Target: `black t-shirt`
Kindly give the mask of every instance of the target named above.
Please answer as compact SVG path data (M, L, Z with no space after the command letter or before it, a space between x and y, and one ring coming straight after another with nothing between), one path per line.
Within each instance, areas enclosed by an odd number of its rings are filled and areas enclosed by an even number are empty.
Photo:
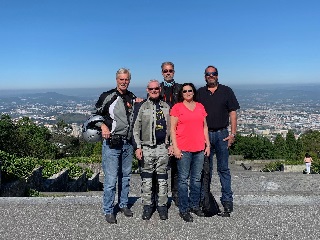
M239 104L233 91L230 87L220 84L219 83L218 87L214 93L212 93L209 91L207 86L199 88L197 91L197 101L204 105L205 109L207 113L207 120L208 128L211 129L218 130L229 126L229 112L239 110L240 108Z
M163 112L160 108L159 101L157 101L156 103L155 101L156 107L156 127L155 131L156 139L157 144L165 142L166 132L167 127L166 126L166 122L165 117Z

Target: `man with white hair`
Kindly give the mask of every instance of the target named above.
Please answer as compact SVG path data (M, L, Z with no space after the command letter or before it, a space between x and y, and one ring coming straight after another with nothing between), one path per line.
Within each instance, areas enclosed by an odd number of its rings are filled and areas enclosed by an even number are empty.
M140 163L142 171L141 173L142 183L142 202L144 206L143 209L142 220L148 220L151 218L153 211L153 194L157 194L157 209L161 220L165 220L168 219L168 211L167 206L168 196L167 169L169 154L172 154L172 148L169 143L170 131L170 106L165 102L160 99L161 86L157 80L150 80L147 87L148 98L137 105L134 110L133 131L133 144L136 156ZM155 174L158 186L158 191L153 193L153 177Z

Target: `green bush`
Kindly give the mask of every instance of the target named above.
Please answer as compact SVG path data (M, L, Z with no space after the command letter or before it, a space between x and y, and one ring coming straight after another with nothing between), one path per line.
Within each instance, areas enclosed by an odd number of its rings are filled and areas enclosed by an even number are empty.
M97 163L101 163L101 156L100 156L92 155L94 156L86 157L69 157L60 159L60 160L64 160L69 162L72 163L81 163L88 164Z
M0 157L2 164L1 168L2 174L2 180L6 182L12 181L29 176L32 172L37 166L40 166L39 161L37 158L30 157L18 158L5 152L1 151L0 152Z
M281 161L275 161L277 162L273 162L265 165L265 167L260 171L265 172L269 172L280 171L281 169L281 165L284 163Z
M14 155L12 155L0 150L1 172L2 182L8 182L23 178L30 176L32 172L36 167L43 166L42 176L45 178L48 178L64 169L68 169L68 174L70 178L76 178L81 176L85 171L88 179L93 175L93 171L89 168L84 168L78 165L78 163L83 163L87 164L99 162L100 164L101 160L97 157L79 157L67 158L56 160L38 160L40 159L30 157L18 158Z
M312 163L311 168L312 173L316 173L320 174L320 161L318 158L316 161L315 159Z
M87 172L88 176L92 175L92 171L88 171L90 170L88 168L84 169L76 164L77 163L70 162L66 159L61 159L59 160L49 160L43 161L42 166L44 167L42 173L42 174L44 178L48 178L57 173L65 169L68 170L68 174L70 178L76 178L81 176L83 172Z

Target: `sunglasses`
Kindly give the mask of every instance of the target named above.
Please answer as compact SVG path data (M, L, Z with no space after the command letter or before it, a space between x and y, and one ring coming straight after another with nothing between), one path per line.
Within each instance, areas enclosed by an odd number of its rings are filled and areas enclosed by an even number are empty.
M211 76L209 75L218 76L218 73L216 72L207 72L206 71L205 76Z
M191 89L189 90L184 90L181 92L185 93L189 92L193 92L193 90Z
M156 90L156 91L160 89L159 87L154 87L156 88L148 88L149 91Z
M172 69L166 70L168 69L165 69L161 71L164 73L168 73L166 72L172 73L175 71Z

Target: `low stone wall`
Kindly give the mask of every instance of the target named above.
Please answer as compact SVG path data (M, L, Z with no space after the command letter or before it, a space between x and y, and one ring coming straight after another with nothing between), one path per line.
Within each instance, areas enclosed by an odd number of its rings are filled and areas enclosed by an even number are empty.
M97 191L102 190L102 184L99 180L100 173L96 172L90 179L87 179L85 171L78 179L70 179L68 175L68 171L64 170L54 175L47 179L42 178L42 173L43 167L38 167L40 168L35 169L29 177L25 179L20 179L13 182L7 183L3 183L0 186L0 197L20 197L27 196L28 189L32 189L36 191L43 192L62 192L66 191L71 192L76 192Z
M305 166L304 164L300 165L288 165L285 164L281 165L281 171L286 172L303 172L305 170Z
M88 179L87 184L88 190L93 191L101 191L103 189L103 185L101 181L100 183L100 173L98 172L96 173L94 173L91 178Z
M256 160L235 160L234 163L238 165L240 165L242 163L248 165L253 164L257 163L255 164L268 164L273 162L284 161L283 159L260 159Z
M84 171L83 173L79 178L75 179L70 179L67 186L67 191L70 192L84 192L88 190L87 185L86 173Z
M8 183L2 184L1 187L0 196L3 197L21 197L26 196L27 183L25 179L21 179Z
M39 167L39 168L34 169L31 175L27 179L27 187L31 189L37 190L41 190L42 188L43 182L44 180L42 176L43 167Z
M60 172L56 174L55 174L49 178L44 181L43 190L44 191L51 192L62 191L66 191L67 187L67 184L69 179L67 170L64 170Z

